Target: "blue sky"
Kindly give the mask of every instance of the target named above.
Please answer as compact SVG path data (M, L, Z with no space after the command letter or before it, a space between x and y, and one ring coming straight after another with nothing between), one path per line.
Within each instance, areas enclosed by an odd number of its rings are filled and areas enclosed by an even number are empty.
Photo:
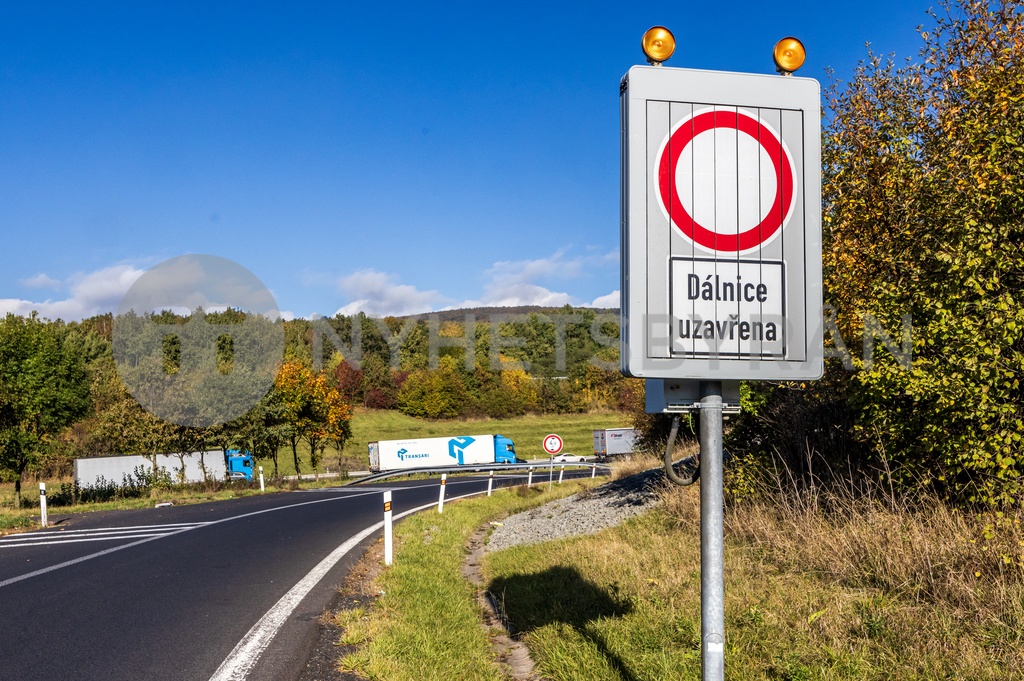
M916 57L929 3L869 0L857 3L409 3L224 3L156 8L137 3L5 3L0 6L0 267L0 310L72 319L112 310L139 274L165 259L191 253L216 255L240 263L265 282L288 317L345 313L406 314L467 305L618 304L618 82L631 65L644 63L638 40L651 24L667 25L680 43L668 66L772 73L771 47L786 34L802 38L809 59L799 74L827 83L826 66L845 80L868 51Z

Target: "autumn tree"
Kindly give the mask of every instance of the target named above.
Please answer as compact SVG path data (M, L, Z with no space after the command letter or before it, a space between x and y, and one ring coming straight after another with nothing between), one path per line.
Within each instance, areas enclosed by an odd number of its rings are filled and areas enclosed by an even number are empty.
M376 355L369 355L363 360L361 389L365 406L370 408L381 409L391 409L396 406L399 387L395 379L395 373L391 370L386 362Z
M311 466L318 474L320 461L327 445L333 442L340 450L351 434L350 423L352 410L337 389L333 387L324 373L314 371L302 362L293 360L284 363L279 371L275 385L280 396L286 423L285 436L290 445L297 474L301 472L297 449L299 441L305 440L310 450Z
M441 357L437 370L420 369L411 372L398 393L398 408L407 415L431 418L453 418L463 413L468 397L464 380L460 372L460 364L451 357Z
M834 84L826 96L829 112L823 136L823 262L828 316L836 331L824 382L817 386L784 385L758 404L771 443L802 433L800 446L822 453L849 448L844 437L865 447L868 459L851 463L890 471L895 481L967 503L996 505L1020 503L1024 428L1024 304L1024 59L1024 11L1020 2L969 0L944 7L921 32L923 46L919 63L902 64L871 54L848 84ZM792 404L789 415L772 404Z

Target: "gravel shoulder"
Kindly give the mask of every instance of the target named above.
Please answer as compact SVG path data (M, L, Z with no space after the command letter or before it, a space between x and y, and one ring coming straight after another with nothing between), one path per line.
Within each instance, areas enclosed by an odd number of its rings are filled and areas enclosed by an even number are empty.
M515 546L595 533L641 514L659 502L658 490L664 485L664 473L659 467L598 486L583 493L551 502L543 506L505 518L500 525L496 525L486 545L486 551L497 551Z

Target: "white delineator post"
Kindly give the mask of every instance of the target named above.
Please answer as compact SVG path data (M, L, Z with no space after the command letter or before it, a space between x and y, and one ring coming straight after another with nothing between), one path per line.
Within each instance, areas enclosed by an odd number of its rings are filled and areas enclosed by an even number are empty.
M560 466L560 473L559 477L558 484L562 484L563 480L564 472L565 469L564 464Z
M531 466L528 470L528 487L532 486L533 471L533 467Z
M443 514L443 509L445 494L445 490L447 474L442 474L441 478L440 487L438 506L438 512Z
M494 471L490 471L489 474L487 492L488 497L492 495Z
M41 526L46 528L48 523L47 516L47 509L46 490L45 483L39 483L40 491L40 498L41 520Z
M591 478L594 479L596 475L596 464L593 464L592 467L592 473Z
M259 479L261 492L265 492L264 476L263 471L263 467L259 465Z
M393 523L392 500L392 491L384 491L383 496L384 520L384 559L385 565L391 565L393 560Z

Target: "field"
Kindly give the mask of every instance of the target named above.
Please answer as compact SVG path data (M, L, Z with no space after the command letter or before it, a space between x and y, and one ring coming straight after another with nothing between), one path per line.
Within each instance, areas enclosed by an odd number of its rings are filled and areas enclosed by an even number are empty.
M522 459L546 458L541 445L544 436L551 433L560 434L565 444L564 452L582 455L592 455L592 431L596 429L629 426L627 419L621 414L528 415L509 419L484 419L437 421L417 419L392 411L359 411L353 419L353 438L346 448L346 454L356 458L360 456L365 468L368 442L413 437L438 437L454 435L501 434L512 439L516 444L518 457Z
M603 428L626 427L630 425L626 416L616 413L555 415L529 415L505 419L475 419L433 420L414 418L395 411L358 409L352 420L352 438L347 442L340 458L337 451L328 447L320 471L337 471L341 467L350 471L366 470L368 466L367 444L373 441L458 435L500 434L510 438L515 442L519 459L545 458L541 444L545 435L555 433L561 436L565 444L564 452L579 455L592 455L592 430ZM284 476L295 475L295 468L290 447L283 447L279 454L279 475ZM308 450L304 443L300 443L298 448L301 472L305 474L311 473ZM269 458L257 462L269 477L274 467Z
M392 411L358 409L353 419L352 424L353 435L340 456L334 449L328 448L319 468L321 472L356 471L368 469L367 443L372 441L416 437L438 437L450 435L501 434L511 438L516 444L519 458L538 458L542 456L541 439L549 433L557 433L564 439L566 453L592 454L592 429L628 426L625 416L616 413L537 416L531 415L507 419L435 420L417 419ZM155 490L146 499L130 499L70 508L51 508L51 512L74 512L150 506L156 501L171 501L175 503L194 503L254 493L250 486L234 485L224 489L198 490ZM38 516L38 480L29 478L22 484L22 495L34 508L14 510L14 483L0 483L0 533L31 527L30 516ZM278 456L278 476L295 475L295 468L290 447L284 446ZM312 473L308 447L300 442L298 449L301 474ZM260 459L256 464L262 466L269 483L274 470L271 459ZM44 480L49 490L57 489L63 480ZM282 481L274 481L273 490L291 487ZM304 481L302 487L314 483Z

